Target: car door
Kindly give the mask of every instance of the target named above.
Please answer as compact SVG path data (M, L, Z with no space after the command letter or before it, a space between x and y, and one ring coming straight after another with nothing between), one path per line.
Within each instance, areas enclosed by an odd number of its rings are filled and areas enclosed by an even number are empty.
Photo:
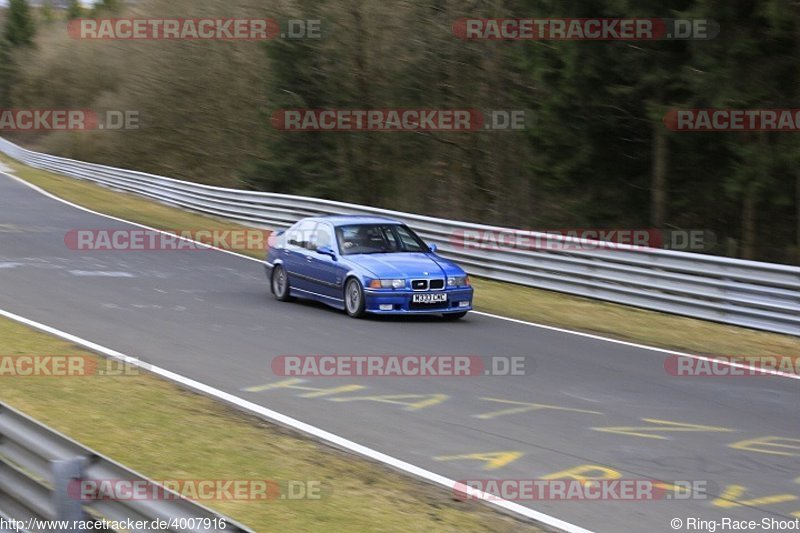
M342 300L343 289L342 284L346 271L340 260L340 255L336 253L336 258L315 252L320 247L327 247L336 252L336 247L333 228L330 224L321 221L314 231L311 244L313 249L307 259L311 277L318 293L328 299Z
M314 230L317 224L315 220L301 221L287 231L283 256L284 265L287 271L292 288L307 292L316 292L315 287L311 280L309 264L309 249Z

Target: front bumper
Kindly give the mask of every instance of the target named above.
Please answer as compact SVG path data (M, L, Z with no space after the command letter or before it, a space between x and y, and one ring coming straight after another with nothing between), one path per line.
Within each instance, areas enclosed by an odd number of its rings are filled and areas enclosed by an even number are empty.
M377 290L365 289L364 291L366 302L365 310L370 313L381 314L436 314L466 312L472 310L472 301L474 291L472 287L434 291ZM443 303L424 305L414 305L411 298L416 294L443 294L447 294L447 301Z

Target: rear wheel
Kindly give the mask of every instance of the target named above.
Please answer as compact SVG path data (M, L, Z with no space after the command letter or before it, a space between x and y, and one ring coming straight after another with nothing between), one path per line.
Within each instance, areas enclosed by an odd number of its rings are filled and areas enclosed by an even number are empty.
M271 283L272 292L278 301L288 301L291 299L290 294L290 290L288 276L285 270L282 266L277 266L273 269Z
M466 312L449 313L443 314L443 316L444 320L449 321L455 321L460 319L466 316L468 312L464 311Z
M346 285L344 297L345 297L345 305L348 315L355 318L363 317L365 313L365 301L364 292L360 282L356 278L351 278Z

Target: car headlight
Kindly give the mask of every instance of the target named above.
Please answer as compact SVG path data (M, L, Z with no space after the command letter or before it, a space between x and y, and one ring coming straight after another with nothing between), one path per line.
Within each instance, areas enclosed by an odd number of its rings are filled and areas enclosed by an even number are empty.
M454 277L448 277L447 281L448 287L465 287L470 285L469 278L468 276L458 276Z
M403 279L385 279L383 280L372 280L370 284L370 288L381 288L388 289L386 288L400 289L405 288L407 282Z

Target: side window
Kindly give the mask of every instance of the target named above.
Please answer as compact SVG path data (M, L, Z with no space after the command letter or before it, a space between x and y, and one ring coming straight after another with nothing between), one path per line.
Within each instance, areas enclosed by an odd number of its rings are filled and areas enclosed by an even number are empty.
M309 248L313 232L317 222L311 221L304 221L306 222L301 222L292 227L287 233L286 244L289 249Z
M346 254L350 253L355 246L357 232L356 231L357 226L347 226L345 227L337 227L336 231L338 244L341 253Z
M333 247L333 240L332 233L330 229L327 225L323 224L319 224L315 233L315 237L314 248L315 250L320 247Z
M401 225L395 227L396 228L403 245L403 248L405 251L416 252L424 251L423 250L418 241L409 233L408 229Z
M395 235L390 226L385 226L381 228L382 235L385 240L388 244L387 249L395 251L399 251L400 247L397 242Z

